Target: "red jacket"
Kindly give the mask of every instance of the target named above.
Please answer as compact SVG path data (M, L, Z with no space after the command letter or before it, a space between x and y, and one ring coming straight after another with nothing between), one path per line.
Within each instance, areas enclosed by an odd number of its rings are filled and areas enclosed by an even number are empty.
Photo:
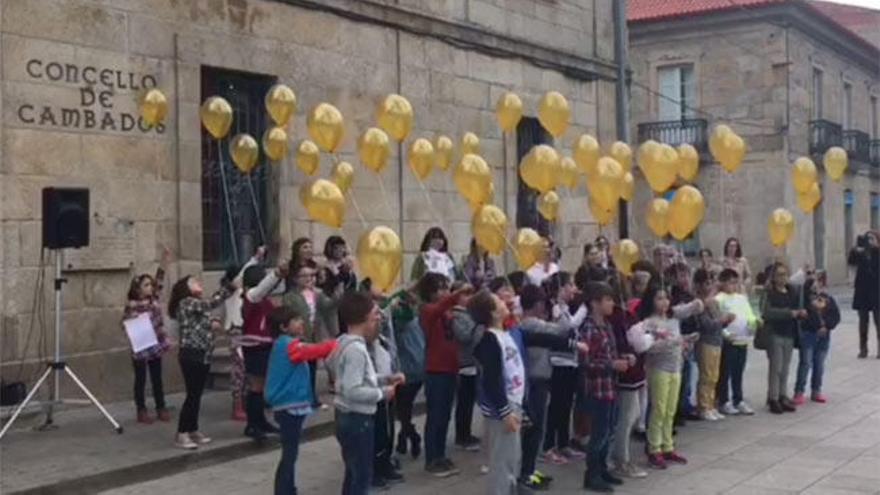
M457 374L459 369L459 363L458 359L459 347L451 328L451 311L457 301L457 295L448 295L436 302L422 305L419 314L419 321L426 338L426 358L425 371L429 373L442 373Z

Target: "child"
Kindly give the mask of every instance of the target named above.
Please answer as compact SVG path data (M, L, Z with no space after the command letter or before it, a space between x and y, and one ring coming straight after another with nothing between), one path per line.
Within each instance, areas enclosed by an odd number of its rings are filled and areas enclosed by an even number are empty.
M705 308L703 312L689 318L699 335L697 358L699 370L698 395L698 406L702 419L710 421L717 421L725 417L716 410L716 388L718 383L723 339L721 331L737 317L731 313L723 313L714 297L716 292L715 283L710 272L700 267L694 274L693 282L697 298L703 302Z
M825 271L817 273L816 279L811 279L806 282L804 289L809 301L809 305L807 309L808 315L803 324L800 336L800 350L795 391L794 404L799 405L805 402L804 392L806 384L807 375L811 373L811 400L818 403L828 402L826 396L821 392L824 369L824 362L830 347L830 333L840 323L840 315L837 303L833 297L824 290Z
M458 474L458 470L452 461L446 457L446 440L453 404L455 399L456 385L459 366L458 353L458 344L455 340L451 327L451 310L458 302L460 298L470 291L469 285L464 287L455 293L449 294L449 281L445 276L438 273L429 272L422 277L418 284L418 290L422 303L419 312L419 320L426 337L425 394L426 398L425 443L425 470L436 477L446 477Z
M421 439L412 421L415 398L422 386L425 374L425 336L420 326L416 311L417 302L413 295L404 290L392 296L392 325L397 346L400 371L404 373L406 382L399 386L395 398L395 412L401 426L397 441L397 452L404 455L409 451L414 459L419 457L421 450Z
M497 296L504 302L508 309L508 313L503 323L503 329L510 329L518 325L521 314L521 308L519 302L519 292L522 288L517 289L516 278L512 274L507 277L497 277L489 283L489 291ZM523 277L519 277L521 282Z
M393 418L391 414L391 400L379 400L374 418L374 451L373 474L371 486L375 489L385 489L392 483L399 483L404 481L403 475L399 473L391 458L393 447ZM393 331L388 314L388 307L380 311L380 330L375 339L367 342L367 347L375 368L379 383L391 383L398 376L405 380L404 375L396 375L397 361L397 352L393 340ZM375 301L381 306L386 300L379 294L374 291L373 296Z
M684 358L682 364L679 403L676 415L675 426L683 426L687 420L699 420L703 418L697 413L696 400L696 395L698 376L698 366L693 346L687 346L684 351ZM682 261L675 261L666 269L666 281L672 285L669 293L670 303L672 307L693 301L695 298L691 284L691 271L689 265ZM680 328L682 336L698 332L691 321L684 321Z
M649 464L658 469L666 469L668 461L686 465L687 460L674 450L673 429L681 385L683 350L699 337L698 332L685 337L681 335L680 320L702 311L704 305L698 299L671 309L669 297L665 289L652 285L646 292L639 307L639 318L643 320L628 331L628 339L636 352L646 352L646 369L648 378L651 409L648 430Z
M573 353L557 353L550 354L552 370L550 382L550 402L548 408L544 446L544 460L554 464L564 464L573 459L585 459L584 454L571 448L569 444L572 409L577 382L577 356ZM552 305L551 317L554 322L568 329L572 336L576 335L576 331L587 317L587 306L579 301L575 304L578 293L569 272L562 271L555 274L545 281L544 286L549 301ZM571 310L573 306L578 309L573 315Z
M724 269L719 273L720 291L715 297L722 312L735 314L735 318L723 330L724 339L721 356L720 375L716 397L723 415L754 415L754 410L743 398L742 384L749 344L752 340L758 324L758 320L747 297L739 291L740 282L738 273L732 269ZM732 399L727 391L732 391ZM759 279L763 276L759 273Z
M199 445L208 443L212 440L199 431L198 419L201 400L210 368L210 363L214 345L214 332L222 328L220 321L212 316L212 312L224 303L224 301L235 289L235 285L224 285L207 300L203 299L203 288L200 280L188 275L175 283L170 296L168 312L170 317L178 322L180 338L179 360L186 390L186 397L180 412L175 445L180 448L190 450L196 449Z
M795 341L798 335L800 324L809 315L804 308L803 288L797 288L789 284L789 269L785 264L778 262L773 265L765 293L765 301L763 309L763 317L770 338L767 353L769 362L768 373L768 389L767 402L770 413L796 412L796 406L786 394L790 363Z
M157 340L157 344L148 348L132 354L132 361L135 372L134 394L137 411L137 422L145 424L153 424L153 419L149 414L146 407L145 391L147 368L149 372L157 416L160 421L167 422L172 418L166 407L162 378L162 356L171 346L164 329L164 321L160 304L160 300L165 271L170 260L170 252L166 250L154 277L148 274L143 274L132 279L122 320L129 320L145 313L149 315Z
M489 440L489 467L488 490L490 494L512 495L518 492L517 480L522 452L519 432L522 424L522 406L526 391L525 345L543 346L558 350L577 348L581 352L587 352L586 344L576 344L568 338L536 333L525 335L517 329L504 330L502 325L509 315L508 305L496 295L484 290L470 298L467 309L474 322L487 328L473 353L480 367L479 379L480 407L486 419L485 423Z
M455 443L457 447L467 451L480 451L480 439L472 434L472 424L473 412L476 396L477 374L476 363L473 356L473 349L481 338L485 328L475 324L468 313L466 307L468 297L461 297L453 308L452 313L451 325L455 338L459 345L459 366L457 392L455 408ZM459 282L453 285L453 290L460 288L463 284Z
M330 357L330 363L336 375L334 405L336 410L335 433L341 448L345 468L342 495L365 495L369 492L373 470L375 416L378 402L393 399L396 385L404 382L402 375L395 375L386 385L381 385L367 347L368 342L377 338L381 316L380 311L369 292L348 292L342 296L339 306L340 323L346 328L346 332L338 337L338 347Z
M295 468L299 449L300 437L305 419L313 412L310 373L307 361L326 358L337 346L337 342L333 340L319 344L307 344L302 341L305 330L304 318L291 308L281 307L273 310L269 317L269 331L275 340L270 354L266 384L266 398L280 427L282 452L275 476L274 494L279 495L296 495Z

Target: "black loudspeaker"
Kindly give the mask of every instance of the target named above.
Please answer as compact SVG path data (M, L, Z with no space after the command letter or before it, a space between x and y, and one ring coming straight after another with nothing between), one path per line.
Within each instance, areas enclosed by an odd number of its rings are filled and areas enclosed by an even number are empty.
M43 247L50 249L77 248L89 246L89 190L84 188L59 188L49 187L42 190Z

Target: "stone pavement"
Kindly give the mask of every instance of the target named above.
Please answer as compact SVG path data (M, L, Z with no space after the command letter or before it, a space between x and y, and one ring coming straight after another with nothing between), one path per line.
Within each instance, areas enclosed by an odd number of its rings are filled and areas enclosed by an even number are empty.
M701 494L719 493L755 495L880 493L880 359L856 360L857 339L854 313L845 309L843 324L834 332L825 388L831 402L825 405L809 403L793 414L773 416L760 407L757 416L731 418L717 423L693 422L680 429L677 439L681 452L691 460L687 466L673 467L664 472L652 471L647 479L629 482L616 493L635 494ZM134 495L158 493L165 495L204 493L270 494L278 452L268 452L231 462L105 492L109 495ZM458 495L485 493L484 478L478 473L484 454L453 451L452 456L462 469L462 475L443 480L432 479L422 471L420 462L403 459L407 482L391 489L388 494L437 494L454 492ZM335 439L326 438L302 445L298 470L300 493L339 493L342 466ZM749 357L746 385L748 400L755 406L762 405L766 387L766 359L763 354L752 350ZM583 465L541 467L557 479L551 492L563 494L580 492ZM848 307L848 301L841 299L841 307Z

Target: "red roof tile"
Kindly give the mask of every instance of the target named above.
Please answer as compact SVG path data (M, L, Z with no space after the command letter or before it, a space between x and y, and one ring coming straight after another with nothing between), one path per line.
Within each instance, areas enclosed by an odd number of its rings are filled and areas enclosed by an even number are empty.
M863 38L875 45L880 46L880 10L871 9L869 8L815 0L810 0L810 4L816 9L839 24L854 32Z
M789 0L629 0L627 14L629 22L656 21L665 19L733 10L743 8L761 7L772 4L783 3Z

